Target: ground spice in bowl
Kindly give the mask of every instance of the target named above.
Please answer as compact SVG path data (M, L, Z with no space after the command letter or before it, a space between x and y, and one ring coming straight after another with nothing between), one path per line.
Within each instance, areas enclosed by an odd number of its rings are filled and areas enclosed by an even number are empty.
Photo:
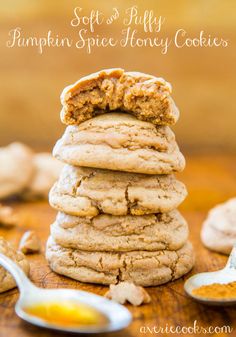
M208 285L204 285L197 288L192 291L192 294L198 296L205 298L216 299L231 299L236 298L236 281L233 282L225 284L215 283Z

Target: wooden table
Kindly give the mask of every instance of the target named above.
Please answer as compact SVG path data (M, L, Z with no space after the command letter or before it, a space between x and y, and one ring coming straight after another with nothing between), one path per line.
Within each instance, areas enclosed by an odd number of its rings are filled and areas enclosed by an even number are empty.
M151 336L156 334L143 329L147 328L173 326L193 326L195 319L199 327L219 326L228 325L232 328L236 328L236 307L225 308L213 307L208 307L195 302L184 294L183 285L185 280L191 275L198 272L216 270L223 267L228 257L207 250L201 243L199 235L201 226L209 208L218 203L236 195L236 157L230 156L192 156L186 159L188 164L185 171L178 177L186 183L189 191L189 195L181 209L190 226L190 238L193 243L196 254L196 264L191 273L180 279L162 286L147 288L152 300L150 304L135 308L127 305L133 315L133 323L126 329L120 332L105 335L108 337L113 336ZM55 217L56 212L49 207L48 202L12 202L13 207L21 214L22 225L12 229L0 229L0 234L17 246L21 235L28 229L34 229L40 236L44 247L49 233L49 226ZM34 336L38 337L63 336L68 336L68 334L56 334L50 331L37 328L21 321L14 313L14 307L19 292L15 289L0 295L0 337L23 337ZM30 276L33 282L40 287L49 288L61 287L81 289L103 295L108 288L104 286L83 284L62 276L57 275L50 270L45 259L44 251L40 254L28 256L31 266ZM229 335L236 336L236 332L234 331ZM215 334L215 336L222 336L226 334Z

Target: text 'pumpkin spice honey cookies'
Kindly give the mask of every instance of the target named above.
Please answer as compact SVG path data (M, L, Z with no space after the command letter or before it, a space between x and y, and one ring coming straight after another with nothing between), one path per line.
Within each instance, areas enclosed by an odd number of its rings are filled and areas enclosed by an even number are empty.
M188 240L188 225L182 216L176 209L183 201L187 194L184 184L177 180L173 173L182 171L185 166L185 160L178 147L174 134L168 125L173 125L178 121L179 113L171 96L171 85L164 80L153 76L135 72L126 72L121 69L110 69L101 71L78 80L75 84L64 89L61 98L63 108L61 114L62 121L68 125L63 136L54 147L53 153L56 158L65 163L58 180L51 189L49 199L51 206L60 212L51 226L51 235L47 243L46 256L53 271L82 282L112 284L124 281L134 282L138 285L147 286L156 286L176 279L184 275L194 266L194 255L192 247Z

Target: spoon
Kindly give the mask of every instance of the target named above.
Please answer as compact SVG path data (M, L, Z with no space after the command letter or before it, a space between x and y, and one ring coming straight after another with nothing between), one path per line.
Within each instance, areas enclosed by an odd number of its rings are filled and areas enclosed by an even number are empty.
M4 255L0 253L0 264L14 277L20 292L20 296L15 307L16 314L22 319L32 324L42 327L62 331L81 333L98 333L116 331L126 327L130 324L132 317L129 311L123 306L115 302L89 292L69 289L45 289L37 287L31 282L20 267L10 259ZM106 317L106 323L102 325L92 325L70 326L51 323L27 312L26 309L38 303L42 303L53 302L57 303L61 303L70 301L79 305L89 308L97 312L104 317Z
M192 293L194 289L204 285L209 285L214 283L225 284L236 281L236 244L235 244L228 259L226 266L222 269L218 271L210 272L206 272L197 274L191 277L185 282L184 287L185 291L189 296L202 303L210 305L231 305L236 304L236 298L218 298L214 299L210 298L197 296L197 295Z

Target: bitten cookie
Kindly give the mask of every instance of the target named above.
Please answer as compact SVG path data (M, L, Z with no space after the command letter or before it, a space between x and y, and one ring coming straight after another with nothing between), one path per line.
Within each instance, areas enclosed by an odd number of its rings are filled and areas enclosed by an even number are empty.
M79 124L84 121L93 118L98 114L115 110L119 110L131 113L139 119L161 125L171 125L175 124L179 116L179 111L170 95L171 91L170 84L161 78L138 72L126 72L122 69L106 69L82 78L75 83L65 88L62 93L61 98L61 102L63 106L61 113L61 121L66 124Z
M228 254L231 252L233 246L236 242L236 198L233 198L224 203L218 205L211 210L203 224L201 234L201 238L203 243L206 247L210 249L221 253Z
M70 248L89 251L122 251L145 250L149 251L162 250L176 250L182 247L188 239L188 226L185 220L177 210L168 213L139 216L126 215L128 216L113 216L104 214L90 219L83 217L70 216L63 213L59 213L55 221L51 226L51 234L53 238L59 245Z
M153 124L141 121L131 115L122 113L110 113L98 116L77 126L68 126L63 136L57 143L54 148L53 153L56 158L74 166L82 166L123 171L150 174L169 174L178 171L182 171L185 166L185 161L176 143L174 134L168 126L161 126L157 127Z
M187 192L184 184L180 182L172 175L148 175L98 169L82 167L74 167L69 165L65 165L62 171L58 182L56 182L50 192L49 199L51 206L58 210L72 215L93 217L100 213L105 213L115 215L125 215L129 214L136 215L141 215L153 213L162 213L170 211L176 208L182 203L186 196Z
M8 257L18 264L23 270L27 275L29 272L29 263L26 259L23 253L20 252L15 250L10 243L6 241L3 237L0 237L0 252ZM4 268L0 266L0 293L11 289L15 287L16 285L15 281L10 274Z
M15 194L19 194L29 183L32 178L34 171L34 166L32 161L33 155L32 151L28 147L23 144L19 143L13 143L5 147L1 147L0 150L0 199L3 199Z
M82 282L109 284L115 284L121 281L128 281L135 282L136 285L147 286L156 286L178 278L190 271L194 263L194 256L192 246L188 241L182 248L176 251L167 251L169 250L147 252L149 251L138 251L114 253L110 252L92 252L63 248L55 243L50 237L47 244L46 256L52 270L58 273L75 279Z

